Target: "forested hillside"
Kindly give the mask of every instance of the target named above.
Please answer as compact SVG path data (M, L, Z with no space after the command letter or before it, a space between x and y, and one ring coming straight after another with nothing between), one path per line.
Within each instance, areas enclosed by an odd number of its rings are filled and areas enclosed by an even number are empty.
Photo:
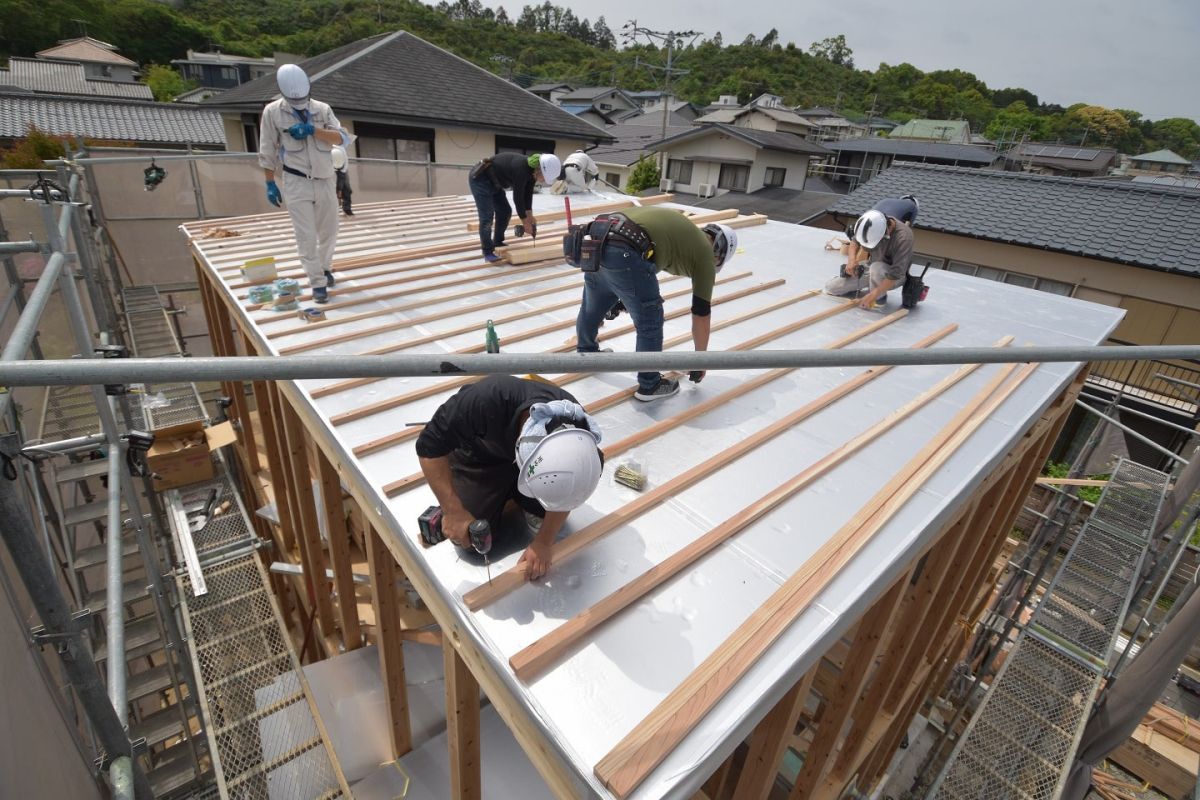
M666 54L644 41L624 41L620 31L626 20L583 19L550 3L526 6L515 20L474 0L429 4L408 0L185 0L178 10L150 0L6 0L0 8L0 57L31 54L85 28L90 35L116 44L123 52L143 64L165 64L192 48L262 56L279 51L311 55L383 31L406 29L481 66L521 82L568 81L578 85L617 85L630 90L659 88ZM673 65L689 72L675 81L674 91L682 98L704 105L722 94L736 94L743 103L764 92L781 95L788 104L834 107L847 114L884 116L899 122L915 117L968 119L973 129L991 138L1016 139L1026 132L1034 140L1116 146L1127 154L1166 147L1190 158L1200 157L1200 127L1191 119L1144 120L1137 110L1109 109L1083 102L1067 107L1039 102L1038 87L991 88L973 74L953 68L924 72L909 64L855 65L851 44L842 35L811 43L782 42L773 28L738 42L723 42L721 34L681 42Z

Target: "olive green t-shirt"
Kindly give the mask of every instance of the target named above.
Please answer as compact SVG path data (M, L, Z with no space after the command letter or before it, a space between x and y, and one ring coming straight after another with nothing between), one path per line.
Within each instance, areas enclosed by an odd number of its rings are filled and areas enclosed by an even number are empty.
M693 295L711 303L716 273L712 246L708 237L699 227L677 210L649 206L624 210L623 214L646 230L654 243L654 253L651 259L659 269L671 274L691 278Z

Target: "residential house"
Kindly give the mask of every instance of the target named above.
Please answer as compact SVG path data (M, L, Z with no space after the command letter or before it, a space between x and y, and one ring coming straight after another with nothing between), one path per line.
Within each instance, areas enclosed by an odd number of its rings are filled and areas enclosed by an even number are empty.
M59 41L57 45L40 51L35 54L37 59L63 61L82 64L87 78L127 82L135 82L139 76L138 65L132 60L118 53L114 45L86 36Z
M660 113L657 124L642 124L649 115L637 116L626 122L606 129L606 133L614 137L615 141L588 150L588 154L596 163L602 179L611 186L624 191L632 168L641 157L654 154L650 147L664 139ZM693 130L689 124L668 125L665 139Z
M399 31L366 38L298 63L310 76L313 97L331 104L343 124L355 137L352 156L467 166L499 151L554 152L562 157L588 145L613 141L611 135L509 82L407 32ZM260 114L264 105L279 95L272 75L233 88L201 104L222 114L230 149L256 150Z
M760 130L794 134L803 138L816 139L819 129L811 121L784 108L765 106L748 105L740 108L712 111L693 120L697 124L726 124Z
M1168 149L1159 150L1130 157L1126 173L1130 175L1159 175L1165 173L1187 174L1191 166L1191 162Z
M813 172L829 180L846 184L852 189L890 167L895 163L913 162L982 168L992 166L997 160L997 154L991 149L970 145L914 140L899 140L888 137L873 136L822 143L835 154L823 164L814 167Z
M663 184L665 188L692 193L705 197L729 191L754 192L764 187L780 187L803 190L810 159L830 154L828 150L791 133L763 130L721 123L712 123L696 126L652 145L649 149L669 155Z
M679 100L672 97L665 100L660 99L647 103L641 107L642 114L652 114L661 113L666 107L673 118L686 119L689 124L702 115L701 109L696 105L688 101ZM624 118L623 122L633 119L633 115Z
M275 58L257 58L233 55L220 52L207 52L195 51L188 49L186 58L172 60L171 64L177 67L185 80L194 81L198 87L221 90L228 89L259 78L273 75L275 71Z
M569 84L563 83L541 83L530 86L527 91L539 97L544 100L557 104L563 95L567 94L573 91L573 87Z
M720 95L716 101L701 109L702 114L707 114L716 111L736 109L741 107L736 95Z
M38 94L20 90L10 91L0 86L0 146L26 135L31 125L54 136L63 137L81 136L93 140L117 141L134 145L178 147L192 146L220 150L225 148L225 130L219 113L188 104L170 104L112 98Z
M950 143L971 144L971 134L969 121L963 120L948 120L914 119L900 125L893 129L889 135L890 138L945 142Z
M1111 148L1086 148L1054 144L1024 143L1013 148L1003 155L1004 168L1011 171L1023 171L1038 174L1072 177L1102 177L1108 175L1118 156L1117 151Z
M620 125L634 125L656 127L661 128L663 124L664 111L659 106L657 109L645 111L641 113L628 116L621 120ZM668 127L676 126L687 127L694 124L694 120L682 113L673 111L666 115L666 123Z
M1112 335L1110 343L1148 345L1195 343L1200 326L1200 253L1191 243L1192 233L1200 228L1200 192L1121 181L1084 180L989 170L909 164L894 166L835 203L813 224L839 231L882 198L913 193L920 201L920 214L914 226L917 260L934 267L1125 309L1126 315ZM1194 425L1195 401L1180 402L1178 389L1154 377L1159 372L1174 372L1200 382L1200 364L1153 363L1137 364L1093 364L1093 382L1105 386L1130 382L1125 394L1140 398L1158 413L1182 414L1187 425ZM936 275L933 281L928 303L938 303Z
M844 117L853 124L863 126L866 130L866 135L871 136L886 136L901 124L883 117L847 114Z
M816 140L824 142L866 136L868 132L867 126L852 121L846 117L828 108L822 107L813 107L804 109L795 109L794 113L798 116L803 118L815 127L815 132L810 137Z
M586 105L607 116L623 116L631 112L637 111L640 107L637 101L621 89L614 87L583 87L561 95L556 102L563 107Z

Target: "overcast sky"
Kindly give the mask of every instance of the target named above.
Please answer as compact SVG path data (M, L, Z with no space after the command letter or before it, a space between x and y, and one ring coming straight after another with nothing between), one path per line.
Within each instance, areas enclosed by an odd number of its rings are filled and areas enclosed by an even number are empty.
M591 20L603 14L614 33L630 18L651 29L696 29L708 37L720 31L726 43L738 43L751 33L760 37L775 26L783 44L790 40L803 48L830 35L845 34L857 67L874 69L881 63L911 63L923 70L959 68L972 72L992 88L1025 87L1044 101L1067 105L1078 102L1138 110L1151 119L1182 116L1200 121L1200 0L1015 0L983 3L976 0L855 0L840 2L803 0L551 0ZM513 19L529 2L503 2Z

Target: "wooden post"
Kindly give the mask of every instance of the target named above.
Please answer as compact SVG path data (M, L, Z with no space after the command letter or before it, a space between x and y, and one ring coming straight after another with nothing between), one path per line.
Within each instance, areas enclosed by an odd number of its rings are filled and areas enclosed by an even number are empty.
M366 531L368 565L371 576L371 597L376 619L376 641L388 710L390 740L393 757L397 758L412 750L412 738L407 695L405 667L396 595L396 565L393 557L373 528Z
M451 787L450 796L459 800L481 800L480 718L479 685L447 636L443 643L450 782Z
M352 650L361 646L362 640L350 559L349 538L342 494L342 486L337 471L324 454L318 449L316 456L320 482L323 510L328 534L329 554L334 577L334 586L338 596L339 624L345 649Z
M271 383L262 383L267 403L260 403L260 415L266 410L266 415L262 419L271 419L276 444L274 460L272 464L272 485L276 508L280 521L279 530L283 553L288 559L294 558L296 547L296 533L299 527L298 516L294 510L294 499L295 493L292 487L292 474L285 457L288 446L282 411L282 399L277 387Z
M782 758L793 735L800 716L804 709L820 664L813 666L805 675L779 702L755 729L749 740L749 750L733 796L739 800L766 800L775 782Z

